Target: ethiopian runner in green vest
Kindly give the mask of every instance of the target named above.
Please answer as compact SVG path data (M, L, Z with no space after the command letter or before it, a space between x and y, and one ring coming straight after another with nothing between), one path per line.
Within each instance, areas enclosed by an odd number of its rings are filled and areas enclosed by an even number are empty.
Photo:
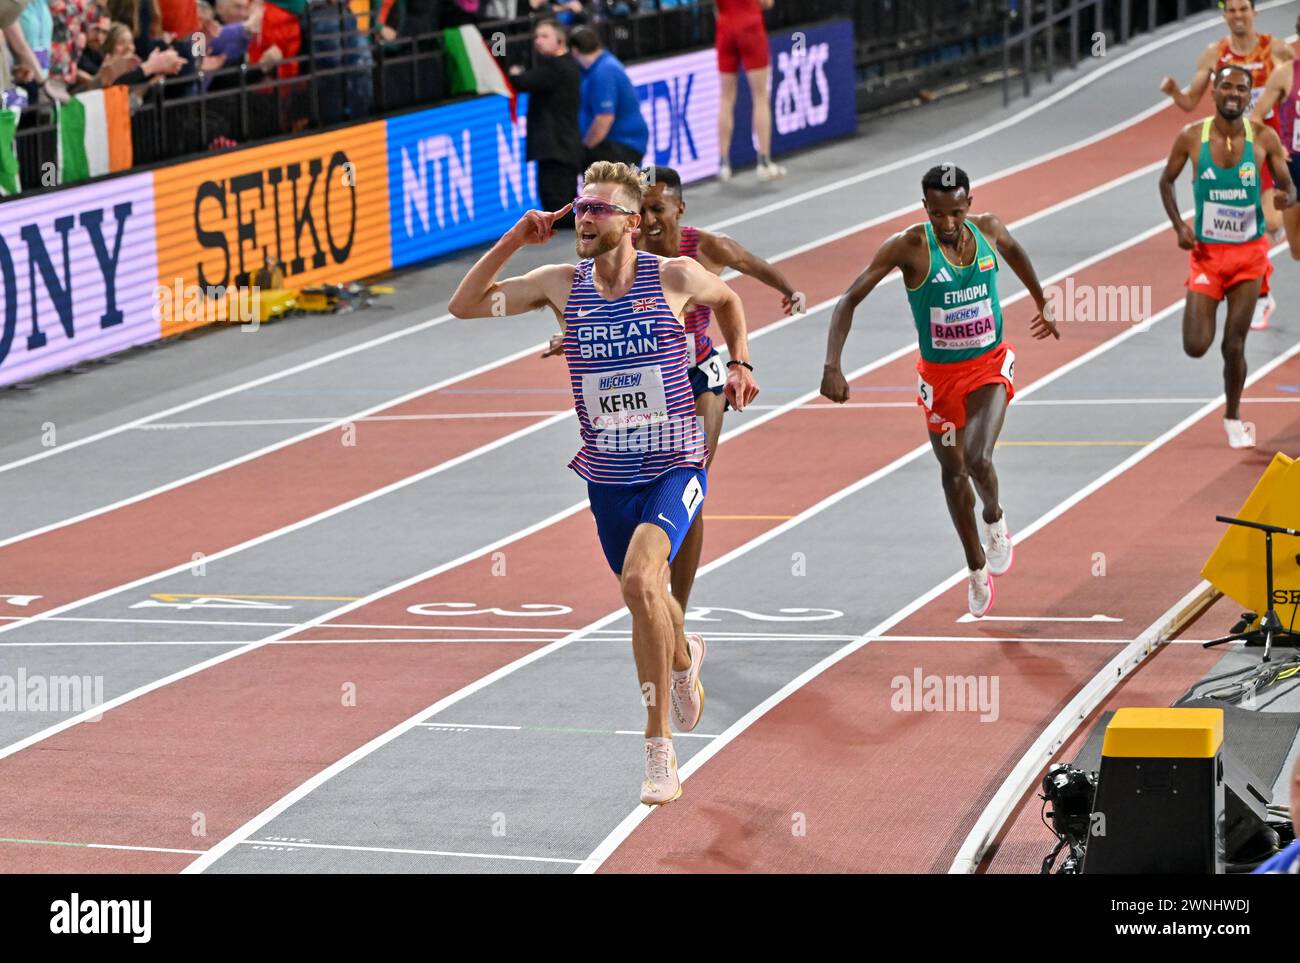
M1013 561L1013 545L1001 503L993 454L1013 392L1015 349L1003 340L1003 321L997 283L1000 260L1004 258L1038 306L1029 330L1034 339L1060 338L1048 304L1028 255L995 214L969 214L972 202L968 175L953 164L931 168L922 179L923 203L928 219L889 238L835 306L820 393L838 404L848 401L849 386L841 367L842 351L858 304L895 268L901 271L919 338L917 404L923 408L933 450L939 462L948 509L964 549L968 570L968 601L971 614L980 618L992 608L994 595L993 576L1007 573ZM976 492L982 504L981 523L975 518Z
M1239 65L1226 65L1219 70L1212 88L1216 115L1188 126L1177 136L1160 182L1160 195L1183 249L1191 251L1183 324L1183 345L1188 356L1201 358L1215 342L1217 305L1226 298L1228 304L1222 345L1226 402L1225 429L1231 448L1254 448L1253 430L1240 420L1240 400L1246 378L1245 343L1259 296L1268 294L1268 280L1272 270L1263 217L1260 175L1266 164L1275 184L1274 198L1277 209L1284 211L1295 202L1296 194L1281 141L1273 128L1244 117L1250 105L1251 74ZM1195 228L1183 221L1173 187L1189 159L1193 162Z

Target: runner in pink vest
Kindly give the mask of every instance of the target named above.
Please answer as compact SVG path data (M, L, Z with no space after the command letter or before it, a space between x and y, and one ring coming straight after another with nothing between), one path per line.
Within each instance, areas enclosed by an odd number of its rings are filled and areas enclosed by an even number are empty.
M1260 123L1276 107L1278 127L1283 146L1288 152L1288 165L1293 183L1300 184L1300 95L1300 61L1293 60L1274 69L1259 96L1251 119ZM1300 204L1283 210L1283 221L1292 259L1300 260ZM1300 16L1296 27L1300 30Z

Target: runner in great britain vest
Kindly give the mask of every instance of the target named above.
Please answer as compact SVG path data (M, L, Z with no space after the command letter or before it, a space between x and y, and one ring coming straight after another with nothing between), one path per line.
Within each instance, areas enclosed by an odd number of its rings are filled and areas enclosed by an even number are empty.
M675 467L703 468L705 457L704 438L698 424L687 370L688 340L683 323L676 318L664 296L660 275L661 258L637 251L636 281L626 295L608 302L596 289L592 277L592 260L579 261L564 314L565 330L563 343L583 445L568 466L589 482L605 485L635 485L647 483Z

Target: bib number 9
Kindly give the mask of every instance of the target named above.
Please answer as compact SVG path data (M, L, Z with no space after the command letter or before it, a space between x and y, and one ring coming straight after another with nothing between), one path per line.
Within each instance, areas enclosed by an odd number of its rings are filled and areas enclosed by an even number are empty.
M726 371L719 356L714 355L700 365L700 369L706 375L708 387L712 389L724 386L726 381Z

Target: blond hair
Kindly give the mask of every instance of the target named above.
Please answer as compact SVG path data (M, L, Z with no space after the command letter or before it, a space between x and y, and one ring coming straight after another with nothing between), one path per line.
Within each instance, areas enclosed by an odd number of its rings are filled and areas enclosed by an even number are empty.
M589 166L583 176L583 185L598 184L614 184L624 189L634 202L633 207L639 210L648 186L647 176L635 166L618 162L598 161Z

